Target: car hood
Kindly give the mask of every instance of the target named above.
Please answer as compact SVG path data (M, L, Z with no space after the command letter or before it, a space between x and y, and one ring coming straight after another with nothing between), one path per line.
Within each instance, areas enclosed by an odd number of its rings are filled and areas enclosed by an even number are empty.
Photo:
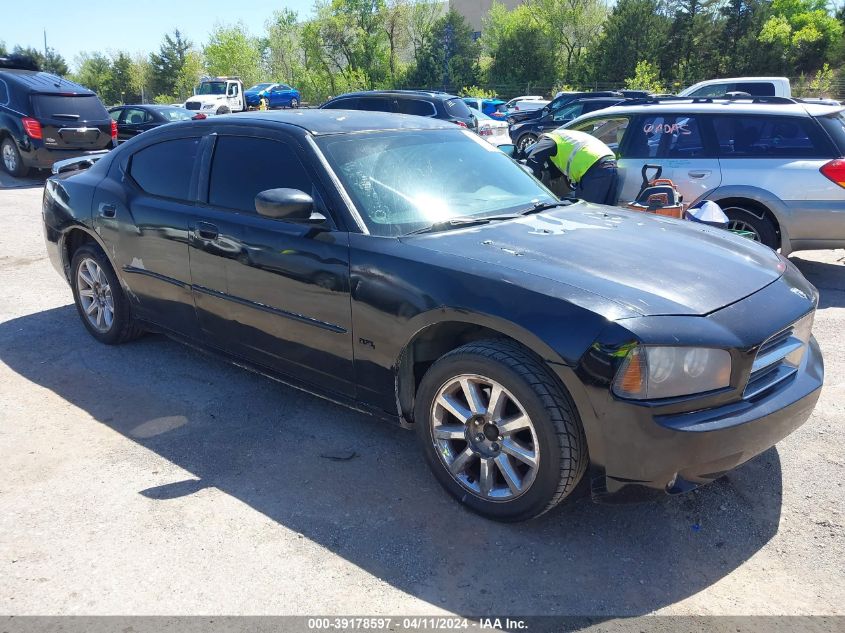
M782 275L785 267L775 252L766 247L718 228L641 213L579 202L571 206L507 221L497 221L474 227L404 238L416 246L469 259L489 265L489 274L494 275L499 267L548 279L600 296L623 306L636 315L704 315L736 302L770 284Z

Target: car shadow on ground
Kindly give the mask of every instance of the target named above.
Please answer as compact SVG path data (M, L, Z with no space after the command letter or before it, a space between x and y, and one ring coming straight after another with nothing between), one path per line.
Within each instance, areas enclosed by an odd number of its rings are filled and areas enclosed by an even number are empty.
M837 263L808 260L794 255L789 258L808 280L820 291L819 308L840 307L845 307L845 262L845 256Z
M33 172L26 178L17 178L10 175L0 167L0 189L21 189L38 188L43 187L46 180L50 175L50 172L46 170L38 170Z
M84 330L72 305L22 317L0 324L0 360L23 377L50 390L110 428L192 473L193 477L144 490L125 490L164 502L214 486L404 592L459 614L558 614L602 616L643 614L674 603L709 587L755 554L777 532L781 509L781 467L774 448L706 488L686 495L633 506L597 506L584 497L569 501L536 521L519 524L499 524L468 513L439 488L422 460L413 433L348 410L213 359L157 335L130 344L113 348L96 343ZM91 420L79 419L82 434Z

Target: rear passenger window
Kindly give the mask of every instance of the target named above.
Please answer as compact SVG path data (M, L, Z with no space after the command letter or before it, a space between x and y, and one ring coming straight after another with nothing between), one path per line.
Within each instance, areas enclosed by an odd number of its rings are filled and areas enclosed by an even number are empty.
M631 139L626 149L626 157L637 158L693 158L702 157L706 155L698 120L694 117L683 115L657 115L641 117L630 133Z
M198 154L200 138L187 138L165 141L145 148L132 155L129 171L131 176L144 191L153 195L183 200L189 200L190 187L195 161Z
M804 158L823 157L829 154L829 145L813 122L808 119L778 116L764 117L716 116L713 120L720 156L725 158L740 157L758 157L762 158L779 157Z
M262 191L277 188L292 188L314 195L312 181L292 148L285 143L261 138L222 136L216 141L209 185L209 204L242 212L255 213L255 196Z
M390 102L387 98L360 98L357 109L367 111L390 112L393 110Z
M444 105L448 114L455 117L462 118L470 118L472 115L467 105L461 99L455 98L454 99L450 99L444 102Z
M436 113L434 106L428 102L416 99L397 99L397 112L404 114L433 117Z

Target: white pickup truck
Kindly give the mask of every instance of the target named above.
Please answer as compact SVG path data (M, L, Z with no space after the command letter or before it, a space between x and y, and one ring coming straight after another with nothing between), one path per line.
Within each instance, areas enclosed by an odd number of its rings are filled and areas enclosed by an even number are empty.
M213 78L203 78L195 91L194 95L185 102L184 107L189 110L201 112L207 116L220 115L232 112L240 112L246 109L243 84L238 77L215 77Z
M792 97L789 79L784 77L742 77L738 78L729 78L715 79L699 82L681 91L678 96L687 97L720 97L732 92L740 92L759 97L769 96L786 97Z

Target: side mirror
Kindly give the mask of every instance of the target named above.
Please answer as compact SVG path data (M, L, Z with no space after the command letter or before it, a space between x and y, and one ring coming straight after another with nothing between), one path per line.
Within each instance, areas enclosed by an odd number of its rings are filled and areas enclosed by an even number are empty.
M314 204L311 196L297 189L279 188L262 191L255 197L255 208L260 215L271 218L292 221L308 221L311 217Z
M503 144L498 146L498 149L508 156L512 158L516 157L517 150L516 145L512 144Z

